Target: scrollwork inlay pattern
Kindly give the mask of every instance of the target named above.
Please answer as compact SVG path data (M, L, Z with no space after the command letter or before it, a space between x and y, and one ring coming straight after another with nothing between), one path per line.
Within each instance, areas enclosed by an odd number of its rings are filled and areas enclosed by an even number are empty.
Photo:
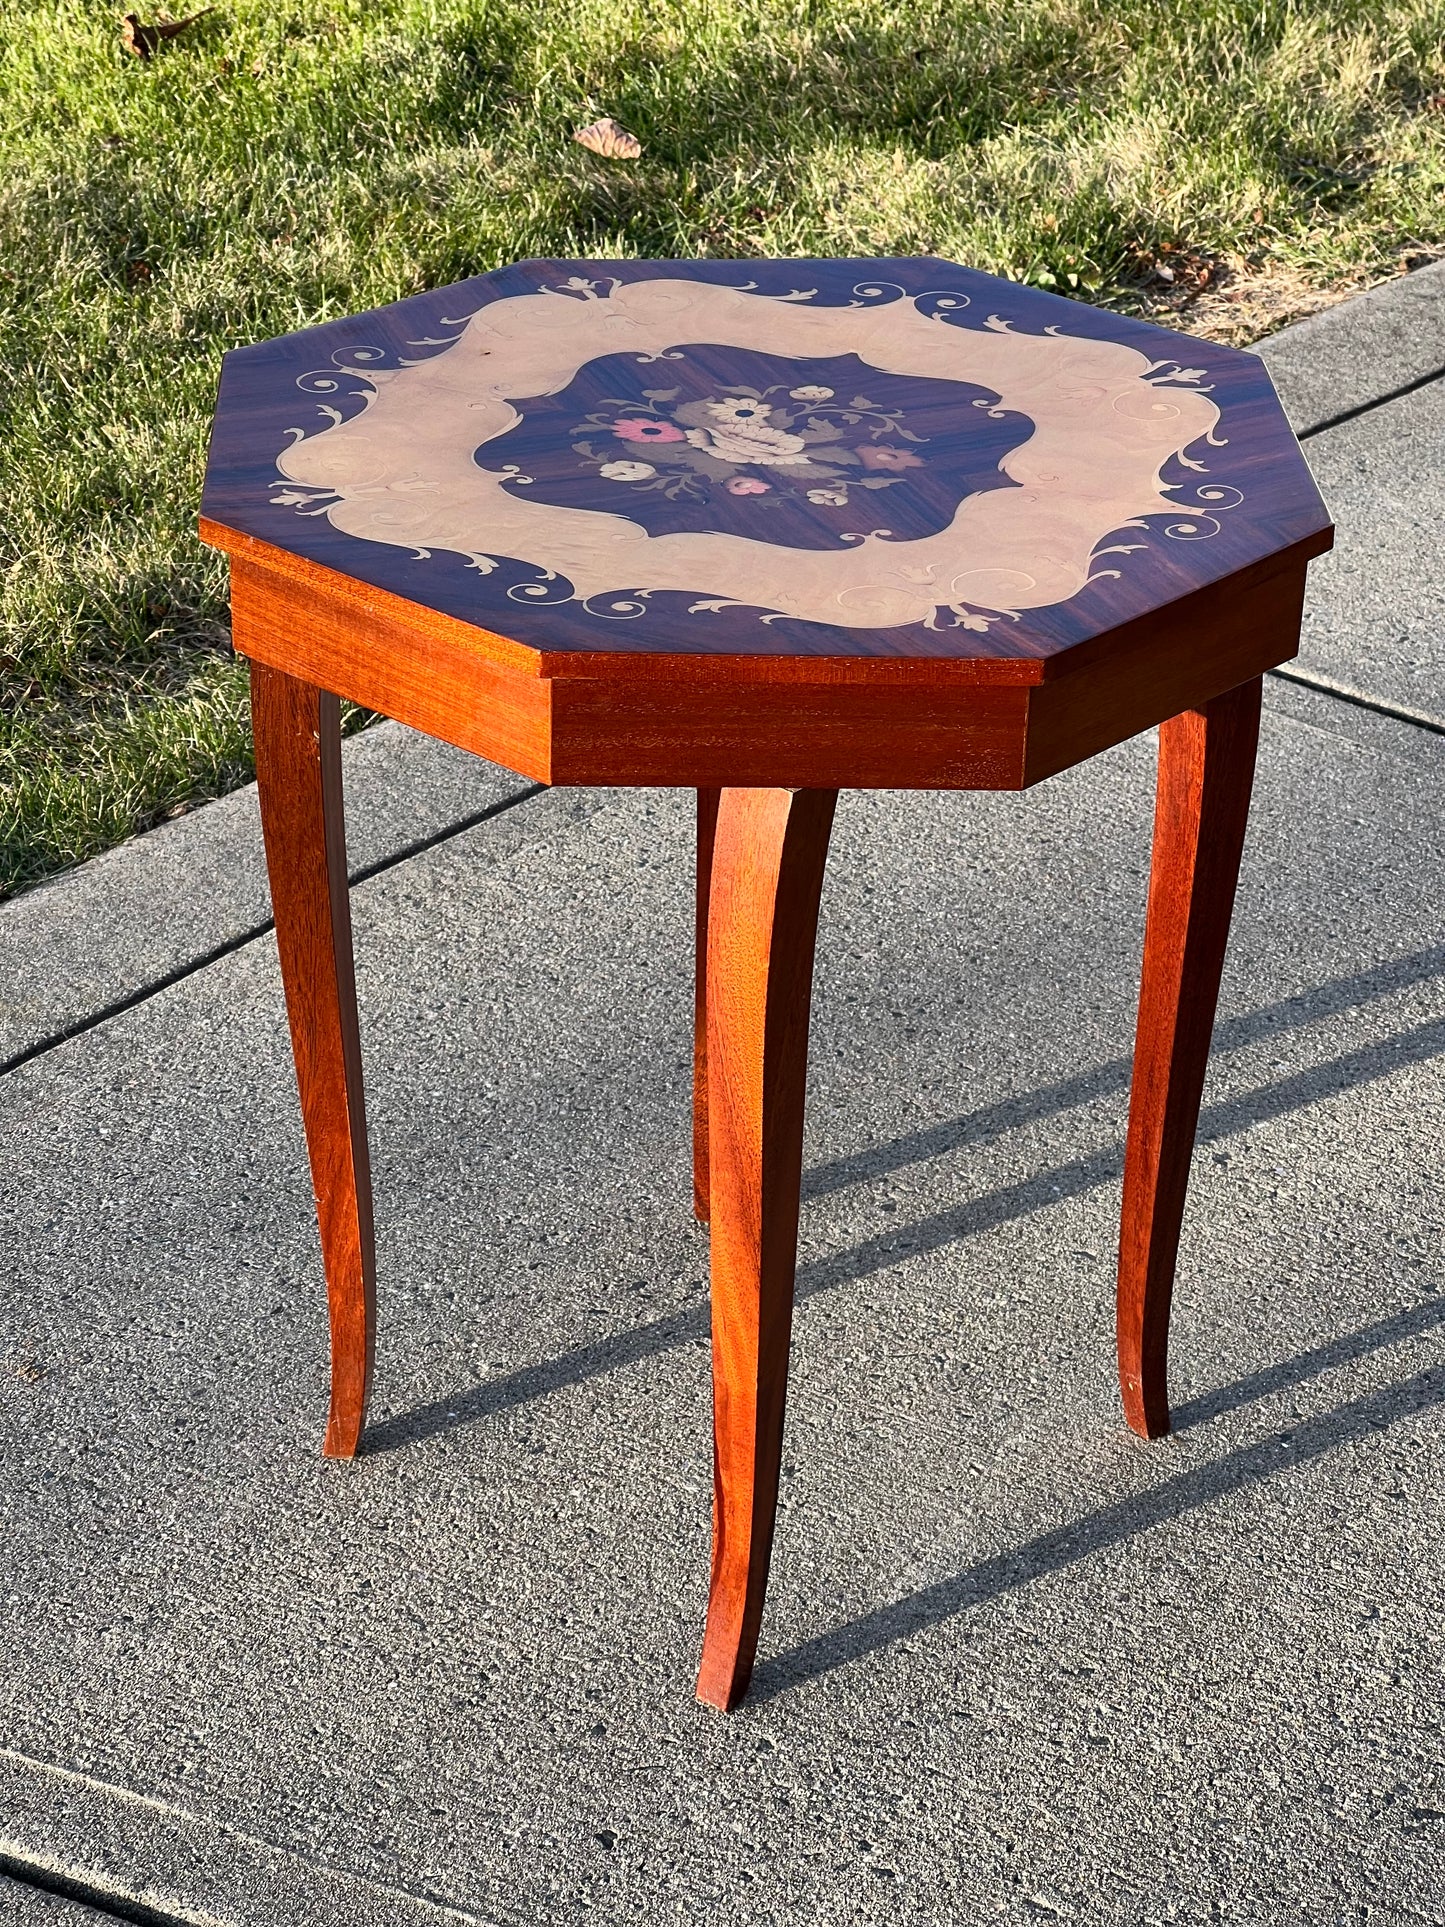
M1160 516L1170 540L1205 541L1242 497L1229 483L1200 482L1189 497L1162 477L1172 457L1194 472L1206 469L1190 447L1221 446L1220 415L1199 370L1157 360L1123 342L1071 334L1057 325L1029 332L945 289L910 295L898 283L859 281L847 305L814 305L815 288L765 295L753 285L696 281L666 270L646 279L574 275L439 324L457 332L412 344L430 351L390 367L370 344L335 351L330 369L307 371L296 386L318 400L322 427L296 431L278 454L275 505L327 520L340 533L405 549L419 559L451 550L485 575L503 558L536 568L536 580L511 585L507 597L533 606L568 602L603 623L637 620L658 592L684 591L690 616L749 608L763 625L790 620L858 628L959 626L977 631L1071 599L1142 545L1116 539ZM832 548L800 548L713 529L653 535L626 511L616 486L592 508L562 507L539 498L518 462L490 471L476 455L519 425L518 399L558 393L593 359L622 354L643 365L677 359L687 341L807 362L850 354L884 374L973 385L999 398L969 406L1025 417L1032 431L998 463L1004 484L966 495L944 529L904 541L884 527L854 526ZM749 476L745 438L691 438ZM629 449L612 480L636 480L643 448ZM762 495L769 468L758 455L755 483L730 492ZM905 479L913 453L886 458Z

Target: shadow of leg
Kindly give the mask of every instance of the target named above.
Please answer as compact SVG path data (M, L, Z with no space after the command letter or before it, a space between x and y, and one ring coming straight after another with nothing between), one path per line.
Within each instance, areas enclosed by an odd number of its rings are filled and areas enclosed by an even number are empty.
M1016 1593L1040 1578L1065 1571L1099 1554L1262 1483L1278 1481L1351 1442L1372 1440L1393 1424L1445 1405L1445 1371L1436 1366L1294 1426L1286 1451L1275 1430L1216 1459L1163 1480L1157 1487L1112 1502L900 1598L879 1605L768 1660L754 1685L753 1704L761 1703L1001 1597Z

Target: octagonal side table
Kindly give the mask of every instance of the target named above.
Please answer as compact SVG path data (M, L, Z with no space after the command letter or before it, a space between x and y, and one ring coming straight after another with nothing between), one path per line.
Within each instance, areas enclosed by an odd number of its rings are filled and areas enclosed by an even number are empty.
M746 1692L757 1647L774 1529L792 1312L809 1005L818 907L837 792L843 787L1023 788L1158 723L1159 779L1125 1178L1118 1287L1118 1367L1127 1421L1149 1438L1169 1429L1165 1368L1169 1306L1195 1129L1250 799L1263 672L1296 653L1307 561L1330 545L1330 522L1258 360L937 262L531 263L226 357L201 530L231 556L235 646L252 661L257 771L281 958L332 1313L332 1396L325 1451L350 1457L362 1435L374 1343L374 1243L345 862L338 699L344 696L549 784L683 785L698 794L693 1208L711 1225L715 1488L713 1564L698 1696L729 1708Z

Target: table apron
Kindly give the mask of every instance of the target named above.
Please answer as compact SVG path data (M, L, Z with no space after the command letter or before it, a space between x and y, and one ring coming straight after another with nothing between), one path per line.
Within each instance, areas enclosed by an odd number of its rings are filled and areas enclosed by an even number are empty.
M1068 668L1031 683L980 684L974 677L914 682L842 681L821 661L818 680L764 681L729 677L721 662L716 682L669 674L663 657L655 675L538 675L519 670L388 604L361 609L233 555L233 636L238 652L529 777L555 785L1016 790L1027 787L1261 674L1296 654L1306 571L1300 561L1243 584L1215 584L1074 651Z

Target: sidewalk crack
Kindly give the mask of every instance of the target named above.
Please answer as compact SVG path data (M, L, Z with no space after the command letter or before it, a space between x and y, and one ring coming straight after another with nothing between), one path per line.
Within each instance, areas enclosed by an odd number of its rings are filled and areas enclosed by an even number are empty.
M0 1062L0 1079L134 1008L270 933L275 921L268 917L137 989L27 1047ZM418 838L389 855L349 872L349 885L355 887L490 820L542 793L547 786L538 782L443 829Z
M1403 398L1445 377L1445 367L1440 367L1413 379L1379 396L1340 411L1333 416L1299 431L1297 439L1301 442L1347 424L1376 409Z
M1272 676L1348 704L1437 735L1445 735L1445 722L1426 713L1391 703L1317 672L1292 666L1278 667L1266 673Z

